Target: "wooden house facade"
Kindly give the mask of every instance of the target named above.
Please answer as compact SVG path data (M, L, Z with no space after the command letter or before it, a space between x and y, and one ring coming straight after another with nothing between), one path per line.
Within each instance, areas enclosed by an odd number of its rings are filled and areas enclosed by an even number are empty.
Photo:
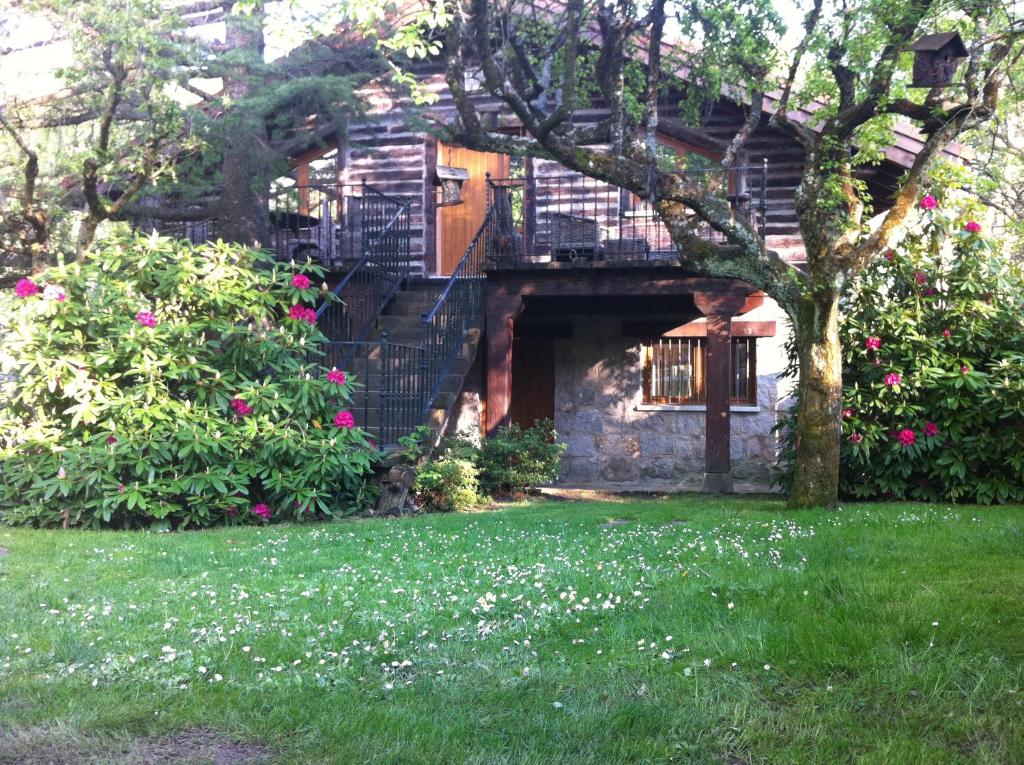
M384 90L369 87L363 94L373 110L364 123L351 125L342 141L327 141L293 158L289 209L277 208L283 237L274 244L283 257L313 256L329 268L346 311L383 280L369 242L400 241L399 268L367 304L364 331L355 332L351 315L324 327L346 326L344 341L366 346L338 357L367 382L358 417L386 441L418 418L415 401L398 420L391 410L418 390L424 418L440 429L483 436L512 421L525 425L550 417L567 448L562 481L570 485L638 489L766 489L779 447L774 428L789 403L791 383L783 379L788 322L776 304L744 282L698 277L682 269L664 227L642 199L546 160L487 154L445 143L412 123L404 104L392 102ZM694 129L667 104L660 118L659 144L679 167L719 189L738 215L746 216L772 248L797 265L804 257L793 197L804 167L802 146L761 119L736 170L725 173L718 162L745 117L743 108L723 97ZM863 176L878 211L884 207L921 142L908 129L884 161ZM372 194L403 207L401 235L369 235L364 201ZM430 112L453 117L454 106L439 67L421 72L421 86L438 97ZM478 104L492 113L499 130L517 131L516 121L483 95ZM458 168L457 186L440 191L438 168ZM598 107L575 115L580 122L602 116Z

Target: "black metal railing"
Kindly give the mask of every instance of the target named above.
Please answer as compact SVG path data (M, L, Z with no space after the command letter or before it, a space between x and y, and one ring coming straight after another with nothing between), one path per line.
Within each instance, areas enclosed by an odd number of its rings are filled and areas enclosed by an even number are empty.
M356 343L367 340L383 308L409 276L411 271L409 203L384 194L363 183L359 200L363 253L332 291L332 297L319 307L316 318L321 329L333 343ZM338 360L338 367L348 366L356 347L352 346Z
M447 282L431 310L422 315L425 354L425 367L426 395L423 402L424 416L440 391L462 347L466 332L482 313L483 291L485 276L485 260L492 255L497 245L496 211L492 204L487 211L483 223Z
M425 370L425 351L423 347L390 342L385 331L379 340L352 342L330 342L325 349L326 355L322 363L332 366L327 361L345 359L345 370L356 382L350 406L356 425L364 429L378 440L378 445L383 448L397 445L401 437L410 433L424 420L422 403L426 395Z
M678 256L670 234L651 204L631 192L583 175L561 173L555 174L536 174L529 178L513 179L488 179L489 208L495 211L494 257L537 261L592 261L675 260ZM685 179L701 191L719 194L730 206L735 216L747 221L763 238L765 233L767 198L767 164L759 166L724 168L705 168L682 171ZM691 226L694 233L710 240L724 241L724 235L694 216Z

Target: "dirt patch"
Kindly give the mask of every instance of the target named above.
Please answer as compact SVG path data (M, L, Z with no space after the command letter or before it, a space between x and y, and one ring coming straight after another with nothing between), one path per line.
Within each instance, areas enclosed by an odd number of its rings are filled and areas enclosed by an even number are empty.
M149 736L131 739L106 738L93 734L84 734L59 728L34 727L26 729L7 731L0 730L0 765L261 765L270 761L270 748L258 743L234 740L225 734L205 728L195 728L159 736Z

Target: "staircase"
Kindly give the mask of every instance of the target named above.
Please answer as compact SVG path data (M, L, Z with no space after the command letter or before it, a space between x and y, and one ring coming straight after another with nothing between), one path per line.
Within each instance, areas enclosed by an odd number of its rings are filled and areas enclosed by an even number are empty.
M377 318L375 329L352 357L346 369L363 385L352 397L352 408L357 424L367 430L385 446L397 444L399 438L422 424L429 425L439 436L446 423L449 411L456 400L464 379L476 354L482 330L477 321L464 329L462 342L452 355L445 374L439 381L431 379L432 363L428 353L429 327L422 320L435 306L444 285L417 279L398 291Z
M366 254L334 291L337 300L320 307L317 319L330 340L325 345L325 367L336 366L354 376L361 386L353 396L352 409L357 424L375 436L382 447L396 446L400 438L425 423L440 437L478 348L482 329L483 261L493 238L493 216L490 211L452 276L442 283L414 279L408 272L408 239L395 235L395 229L407 224L407 210L394 216L368 244ZM372 287L368 297L363 285Z

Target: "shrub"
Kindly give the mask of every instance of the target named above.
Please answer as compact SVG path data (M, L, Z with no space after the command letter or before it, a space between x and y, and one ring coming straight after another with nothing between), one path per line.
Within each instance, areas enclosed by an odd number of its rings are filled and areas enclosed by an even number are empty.
M841 493L847 497L966 501L983 503L1024 501L1024 301L1020 292L1024 277L1021 267L998 253L968 212L949 209L941 199L937 208L925 211L898 249L873 262L853 284L843 304L841 335L843 347L843 438L841 446Z
M537 420L532 427L525 429L516 424L500 428L496 435L483 441L474 459L480 474L481 489L488 495L500 495L517 494L555 480L560 474L560 458L566 447L556 441L556 433L550 419Z
M447 455L423 465L417 474L415 488L417 497L424 509L430 512L454 512L470 510L479 500L477 469L471 461Z
M321 271L312 266L283 266L264 253L226 244L194 246L187 242L151 237L115 241L64 269L52 269L17 286L0 372L9 374L0 393L0 517L9 523L44 525L200 527L219 522L256 522L352 512L366 496L364 483L377 454L346 408L353 382L336 369L329 374L308 359L322 339L311 305L320 298Z

